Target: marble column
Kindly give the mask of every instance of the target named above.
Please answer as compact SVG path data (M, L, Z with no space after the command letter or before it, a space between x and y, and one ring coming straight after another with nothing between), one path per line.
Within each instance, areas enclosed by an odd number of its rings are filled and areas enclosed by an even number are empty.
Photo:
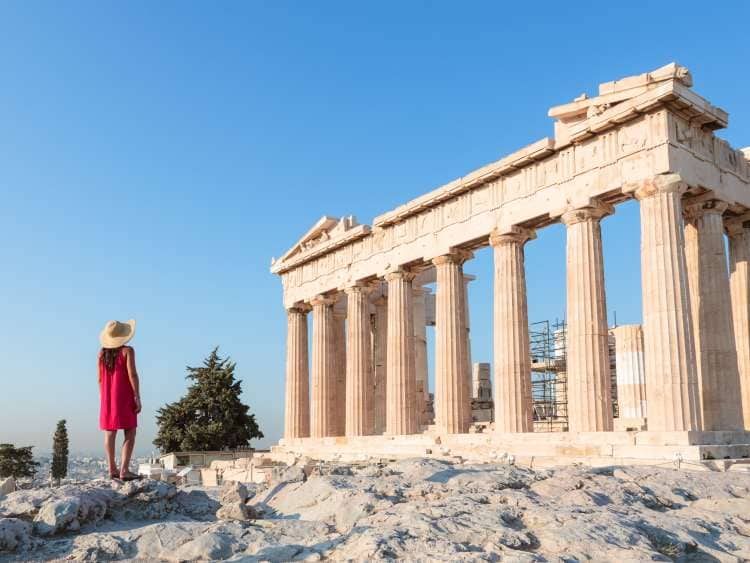
M680 431L701 430L700 406L694 344L691 326L691 312L686 265L681 195L688 188L677 174L657 175L642 183L633 193L640 202L641 236L641 265L643 308L643 327L648 415L648 427L650 431Z
M567 228L567 375L568 414L569 430L582 432L609 431L613 430L613 420L608 342L608 333L600 220L604 216L613 212L612 206L594 203L589 206L568 211L560 218Z
M419 426L427 423L426 418L428 386L428 374L427 351L425 305L425 295L429 292L429 288L419 287L413 287L414 329L415 355L416 388L415 389L416 394L415 397L418 422Z
M311 427L311 437L316 438L332 436L336 436L335 405L335 394L336 384L335 377L334 338L333 304L336 300L317 295L311 302L313 310L313 329Z
M466 370L466 380L468 387L468 391L467 392L470 398L472 397L472 376L473 372L472 367L471 339L470 328L471 322L470 318L469 295L469 283L475 280L477 276L464 274L464 296L463 294L465 312L466 336L466 352L465 356ZM470 424L473 420L473 415L470 404L470 414L469 416Z
M746 430L750 430L750 213L741 217L734 218L726 221L726 227L729 240L729 256L730 288L736 348L738 359L744 426Z
M346 309L338 309L334 306L333 317L333 325L334 335L333 344L335 383L334 400L335 436L341 436L345 435L346 418L346 361L347 356L346 315Z
M309 437L310 432L309 376L308 353L308 335L307 314L310 309L305 306L291 308L287 310L288 325L285 392L285 415L284 438L289 439Z
M418 429L415 396L416 383L414 335L413 324L414 319L412 297L413 293L412 282L414 275L404 270L398 270L387 274L388 287L387 360L386 389L386 433L390 435L414 434Z
M464 294L465 290L462 264L471 254L459 251L438 257L432 261L436 268L437 281L436 285L435 366L435 424L440 431L453 434L460 433L467 433L471 422L471 403L470 390L466 373L466 330Z
M386 398L387 376L387 327L388 320L387 297L381 296L374 301L375 311L373 333L374 385L373 399L374 423L374 434L383 434L386 430Z
M347 299L347 337L345 401L346 422L345 427L346 436L360 436L373 434L373 419L372 412L369 408L372 397L373 386L372 380L371 341L371 332L368 294L372 291L370 287L357 285L346 289Z
M615 341L617 394L619 411L619 418L624 419L645 418L647 414L644 347L642 326L638 325L622 325L612 329Z
M713 198L683 202L685 211L686 255L691 256L693 263L688 262L688 279L691 301L691 315L702 412L703 431L738 430L743 428L740 383L732 317L732 308L724 240L724 228L722 215L729 205Z
M493 325L494 371L495 376L494 393L495 432L502 433L533 432L531 381L531 370L524 258L524 244L535 236L533 232L516 226L506 231L492 233L490 241L494 254L494 298Z

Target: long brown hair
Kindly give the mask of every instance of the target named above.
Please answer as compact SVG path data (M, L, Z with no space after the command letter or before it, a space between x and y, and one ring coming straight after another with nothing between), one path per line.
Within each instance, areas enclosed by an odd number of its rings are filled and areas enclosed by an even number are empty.
M103 348L101 352L101 358L104 363L105 368L108 373L114 370L115 365L117 357L119 356L122 350L122 346L117 348Z

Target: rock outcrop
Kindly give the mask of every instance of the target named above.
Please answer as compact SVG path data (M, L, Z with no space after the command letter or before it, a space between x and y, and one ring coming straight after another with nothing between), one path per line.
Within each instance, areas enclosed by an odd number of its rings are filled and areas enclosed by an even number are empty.
M369 560L402 559L517 561L572 560L750 560L750 472L709 473L655 467L567 468L539 471L501 464L457 464L430 458L361 466L321 465L305 480L292 470L264 488L231 483L223 488L185 491L153 480L121 485L100 480L84 485L15 492L0 501L0 560L31 559L201 561Z

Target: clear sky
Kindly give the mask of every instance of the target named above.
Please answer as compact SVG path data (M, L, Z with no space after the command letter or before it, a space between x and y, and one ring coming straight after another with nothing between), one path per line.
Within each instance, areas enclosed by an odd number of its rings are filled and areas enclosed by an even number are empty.
M595 91L598 83L641 73L675 60L692 70L696 91L730 113L730 128L720 133L736 147L750 146L748 2L408 2L54 2L0 1L0 7L0 439L49 451L56 420L68 419L72 451L95 451L100 443L95 362L100 328L110 318L139 320L136 346L144 405L137 452L150 452L155 409L185 392L184 366L198 364L217 344L237 362L246 400L258 417L268 446L280 437L283 416L284 345L286 328L279 280L269 273L270 257L282 255L321 215L356 215L361 222L553 132L547 108ZM638 205L629 203L603 222L608 305L620 323L641 321ZM559 226L546 229L526 248L531 321L564 316L564 230ZM485 250L465 268L479 277L470 290L474 361L491 359L491 261Z

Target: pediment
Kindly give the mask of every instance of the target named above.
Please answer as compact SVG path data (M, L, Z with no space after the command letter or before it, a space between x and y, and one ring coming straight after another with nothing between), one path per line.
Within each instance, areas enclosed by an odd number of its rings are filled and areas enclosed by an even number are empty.
M353 231L365 231L370 230L365 226L359 225L354 216L346 216L339 219L331 216L323 216L285 253L278 259L272 259L272 270L277 271L283 269L284 265L292 262L296 262L298 258L313 254L316 250L329 246L329 243L349 238Z

